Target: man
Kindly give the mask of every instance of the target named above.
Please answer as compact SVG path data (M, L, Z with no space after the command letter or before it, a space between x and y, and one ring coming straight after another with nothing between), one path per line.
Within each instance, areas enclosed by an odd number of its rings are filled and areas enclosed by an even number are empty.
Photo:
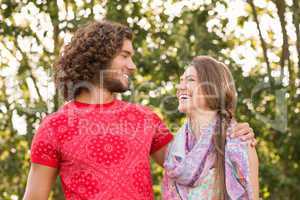
M55 82L58 89L63 93L65 100L70 100L56 112L46 117L42 122L33 139L31 150L31 165L24 200L47 200L52 185L58 174L60 177L66 199L74 200L81 199L104 199L137 200L154 199L150 171L149 154L158 163L162 165L167 144L172 140L173 136L165 126L159 117L148 108L115 99L114 93L121 93L129 89L129 78L137 68L131 59L134 53L132 45L132 32L128 27L107 21L93 22L79 29L73 37L71 42L66 47L55 65ZM240 124L235 133L249 139L253 138L252 129L246 124Z

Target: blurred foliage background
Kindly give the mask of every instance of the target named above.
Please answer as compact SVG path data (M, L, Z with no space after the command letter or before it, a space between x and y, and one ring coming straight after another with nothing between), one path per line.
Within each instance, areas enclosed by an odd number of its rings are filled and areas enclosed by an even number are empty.
M174 133L183 122L183 116L176 111L175 86L184 68L194 55L210 55L229 65L235 79L239 96L237 115L238 120L248 122L255 131L258 142L257 149L260 160L260 195L262 199L299 199L300 189L300 113L300 80L300 34L299 29L300 13L300 0L146 0L109 0L105 1L85 0L0 0L0 199L7 200L21 199L24 192L29 166L29 149L32 137L40 121L45 115L55 111L63 103L55 90L52 78L52 66L63 45L69 42L72 35L78 26L82 25L93 19L99 20L105 18L126 24L132 28L135 34L134 45L136 50L135 61L139 69L134 78L134 86L131 92L127 92L123 95L124 99L153 107L163 118ZM160 183L163 170L153 163L153 180L156 199L160 199ZM58 182L51 195L51 199L64 199Z

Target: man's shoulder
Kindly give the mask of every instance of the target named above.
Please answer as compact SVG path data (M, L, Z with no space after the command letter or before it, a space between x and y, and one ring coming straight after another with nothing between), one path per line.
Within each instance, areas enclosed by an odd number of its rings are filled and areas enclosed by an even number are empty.
M48 114L42 119L42 122L40 126L56 126L57 122L67 121L68 117L68 115L66 109L67 105L62 105L58 110Z

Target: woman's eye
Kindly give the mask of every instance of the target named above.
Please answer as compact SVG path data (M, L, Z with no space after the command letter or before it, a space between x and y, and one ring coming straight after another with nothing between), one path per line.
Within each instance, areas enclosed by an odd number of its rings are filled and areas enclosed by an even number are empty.
M193 79L186 79L191 82L196 81Z

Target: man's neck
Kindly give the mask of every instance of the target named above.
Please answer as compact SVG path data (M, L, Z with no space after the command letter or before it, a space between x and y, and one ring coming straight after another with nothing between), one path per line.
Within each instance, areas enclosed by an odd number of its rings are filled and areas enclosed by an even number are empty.
M89 92L86 91L82 91L75 99L76 101L89 104L103 104L108 103L114 100L114 94L105 89L101 88L96 88Z

